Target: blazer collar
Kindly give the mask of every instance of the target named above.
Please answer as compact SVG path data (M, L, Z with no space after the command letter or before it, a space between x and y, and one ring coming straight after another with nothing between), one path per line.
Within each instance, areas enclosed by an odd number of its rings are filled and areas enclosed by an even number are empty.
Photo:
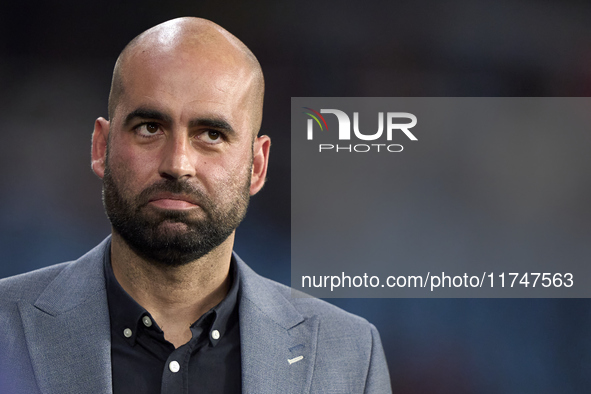
M290 293L290 289L261 277L253 271L234 253L241 278L240 313L241 356L242 366L242 384L244 393L306 393L310 391L316 353L318 322L317 316L304 316L296 309L288 298Z
M110 238L107 239L75 262L66 266L62 271L47 287L34 304L20 301L19 306L28 347L38 384L42 392L78 394L90 390L97 393L112 393L110 354L110 326L102 263L104 254L109 252Z

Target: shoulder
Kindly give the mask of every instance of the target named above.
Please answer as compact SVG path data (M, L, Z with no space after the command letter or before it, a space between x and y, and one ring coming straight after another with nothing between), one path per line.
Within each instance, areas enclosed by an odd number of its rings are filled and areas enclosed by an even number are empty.
M21 321L21 307L23 304L34 305L45 290L65 268L72 263L66 262L15 276L6 278L0 280L0 321L2 321L2 327L0 327L0 345L6 352L5 356L15 352L13 346L17 343L24 343L24 328Z
M282 284L266 278L262 278L266 282L293 305L295 309L299 311L304 317L317 316L326 324L336 325L344 329L366 331L372 327L372 326L366 319L348 312L328 302L311 296Z
M4 306L8 303L13 303L20 300L27 300L34 301L43 291L64 269L73 262L65 262L26 273L2 279L0 279L0 306Z
M65 304L67 300L72 300L88 298L92 291L100 290L104 285L104 281L102 263L104 254L111 240L107 238L100 244L75 261L71 261L53 265L40 269L8 278L0 279L0 314L9 309L14 309L17 302L24 302L33 304L43 296L45 301L59 306Z
M347 359L351 361L355 359L362 364L368 363L378 343L381 352L381 342L379 334L375 326L362 317L353 314L323 300L315 298L269 279L262 278L280 294L302 315L305 320L313 319L318 321L318 339L317 346L320 353L331 354L335 351L340 352L347 348Z
M267 278L262 277L253 271L241 260L237 258L238 266L241 276L243 292L242 297L247 299L266 313L281 324L281 318L288 315L295 318L294 313L305 320L313 319L318 321L319 333L323 334L325 339L346 340L352 340L359 344L363 343L370 348L378 333L374 326L362 317L355 315L325 301L313 297Z

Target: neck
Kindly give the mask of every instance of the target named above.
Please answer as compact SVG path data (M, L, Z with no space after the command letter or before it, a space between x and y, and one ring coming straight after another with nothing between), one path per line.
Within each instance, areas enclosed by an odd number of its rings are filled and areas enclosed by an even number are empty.
M164 332L164 337L176 347L188 342L191 338L190 326L205 313L224 299L229 289L229 272L234 234L218 247L199 259L177 267L165 266L152 263L138 256L117 233L113 232L111 244L111 262L116 279L125 291L137 302L149 312Z

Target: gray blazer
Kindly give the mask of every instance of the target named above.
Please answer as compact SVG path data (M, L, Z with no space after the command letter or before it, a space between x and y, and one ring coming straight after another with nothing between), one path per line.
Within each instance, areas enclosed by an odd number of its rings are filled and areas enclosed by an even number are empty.
M103 257L110 243L108 238L76 261L59 264L28 273L0 280L0 393L59 394L112 393L109 315L103 270ZM391 393L388 370L379 335L375 327L363 319L343 311L323 301L312 298L292 298L290 288L257 275L235 254L240 278L240 323L243 393Z

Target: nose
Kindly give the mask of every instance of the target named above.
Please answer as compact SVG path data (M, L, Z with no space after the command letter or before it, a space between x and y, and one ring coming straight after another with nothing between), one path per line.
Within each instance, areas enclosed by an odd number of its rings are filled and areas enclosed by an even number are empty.
M192 164L192 146L187 136L177 135L169 139L163 149L163 156L160 163L159 172L162 177L171 179L178 179L195 176L195 168Z

